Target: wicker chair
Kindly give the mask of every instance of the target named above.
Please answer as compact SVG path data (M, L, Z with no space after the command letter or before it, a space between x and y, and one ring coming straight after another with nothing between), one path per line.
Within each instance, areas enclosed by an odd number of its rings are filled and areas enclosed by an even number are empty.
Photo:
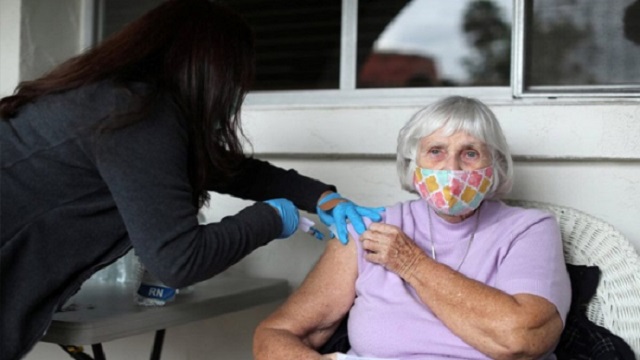
M626 341L640 360L640 257L625 236L604 221L582 212L574 209L546 203L520 200L505 200L507 204L528 208L536 208L549 211L555 215L559 223L564 245L564 253L566 262L570 264L598 266L601 272L600 282L597 289L596 294L587 307L587 317L593 322L606 328Z

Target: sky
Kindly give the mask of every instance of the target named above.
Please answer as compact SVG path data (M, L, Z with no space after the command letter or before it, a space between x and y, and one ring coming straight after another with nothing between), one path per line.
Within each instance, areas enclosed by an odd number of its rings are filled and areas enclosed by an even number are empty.
M415 55L433 56L436 60L436 65L442 78L464 81L466 72L461 63L463 58L469 54L469 48L465 41L461 27L463 11L471 0L411 0L390 23L374 44L374 50ZM502 10L504 16L511 24L512 0L493 0Z

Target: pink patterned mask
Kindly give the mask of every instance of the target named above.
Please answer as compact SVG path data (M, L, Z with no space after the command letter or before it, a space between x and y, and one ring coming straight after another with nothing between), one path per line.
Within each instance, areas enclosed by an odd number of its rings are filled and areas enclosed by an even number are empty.
M471 171L461 170L434 170L417 167L414 173L414 185L417 191L424 200L436 211L444 214L454 216L465 215L477 209L491 186L493 178L493 167L490 166L485 168Z

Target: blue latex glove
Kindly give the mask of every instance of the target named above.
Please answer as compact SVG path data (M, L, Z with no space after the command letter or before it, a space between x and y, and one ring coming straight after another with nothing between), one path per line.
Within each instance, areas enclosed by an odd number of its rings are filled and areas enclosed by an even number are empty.
M384 207L371 208L359 206L349 200L344 198L338 193L333 193L326 196L319 201L317 208L317 213L321 221L332 230L332 235L337 236L341 243L346 244L348 241L347 220L349 220L358 234L362 234L366 229L362 217L369 217L373 222L382 220L381 214L384 210ZM320 205L335 199L340 199L344 200L336 205L331 209L327 211L320 209Z
M264 202L275 208L279 213L281 217L283 224L282 231L278 238L281 239L287 238L293 234L297 230L299 223L299 212L295 205L290 201L283 198L273 199L265 201Z

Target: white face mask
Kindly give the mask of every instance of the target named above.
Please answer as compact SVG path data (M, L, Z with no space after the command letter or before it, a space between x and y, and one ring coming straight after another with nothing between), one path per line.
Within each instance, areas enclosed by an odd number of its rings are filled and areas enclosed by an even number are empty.
M436 211L443 214L454 216L465 215L477 209L491 187L493 180L493 166L470 171L464 170L434 170L417 167L414 173L414 185L417 191L424 200Z

